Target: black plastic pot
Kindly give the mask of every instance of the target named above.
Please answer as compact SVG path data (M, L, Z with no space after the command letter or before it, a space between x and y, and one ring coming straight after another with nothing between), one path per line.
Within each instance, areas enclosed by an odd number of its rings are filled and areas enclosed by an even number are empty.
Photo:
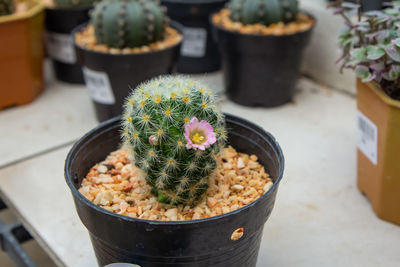
M181 73L200 73L216 71L220 69L221 65L220 55L215 41L212 37L211 26L209 22L209 15L223 7L227 0L162 0L162 4L167 7L168 16L172 19L178 22L184 26L183 32L184 36L177 67L177 71Z
M45 15L46 37L46 44L47 52L52 61L56 78L59 80L69 83L79 84L83 84L84 82L83 76L80 64L77 61L71 33L77 26L88 21L89 19L89 10L92 8L82 8L76 7L74 8L45 8Z
M124 102L130 91L142 82L159 75L172 73L175 67L180 47L180 43L175 45L161 50L132 54L115 54L99 52L83 48L75 43L77 57L82 66L86 85L88 88L96 110L96 114L99 121L104 121L113 117L121 115ZM80 26L73 31L73 35L77 32L81 31L87 24ZM180 25L174 22L170 23L175 29L179 30Z
M77 191L81 182L93 165L103 160L110 152L120 148L120 118L115 118L101 124L83 137L74 145L67 157L65 165L65 175L66 181L72 193L79 217L89 232L97 259L100 266L116 262L136 263L143 267L159 267L163 266L186 267L254 267L256 263L264 225L273 209L275 198L284 168L284 158L279 145L271 135L252 123L231 115L227 115L226 120L229 131L229 143L239 151L257 155L259 160L274 181L274 185L268 192L252 203L240 209L226 214L199 220L166 222L137 219L112 213L91 203ZM244 227L244 235L238 240L232 242L231 237L232 232L240 227Z
M299 73L303 52L310 39L314 26L305 31L293 34L276 36L274 35L265 35L243 34L227 30L216 25L214 25L215 36L218 42L222 56L224 78L227 96L234 102L247 106L253 106L272 107L281 105L291 101L294 93L296 83Z

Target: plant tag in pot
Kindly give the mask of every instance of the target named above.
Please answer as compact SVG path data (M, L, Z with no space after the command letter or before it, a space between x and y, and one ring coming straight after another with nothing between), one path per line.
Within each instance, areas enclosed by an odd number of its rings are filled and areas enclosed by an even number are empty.
M115 103L115 98L107 74L103 72L97 71L92 70L86 67L83 67L83 72L86 85L89 90L89 94L94 101L101 104L107 104L111 105Z
M76 57L72 37L68 34L63 34L51 32L46 32L46 45L48 53L51 58L59 61L63 63L72 64L76 63Z
M206 51L207 31L202 28L198 28L186 27L183 29L183 33L184 37L181 49L181 54L182 56L193 57L204 57Z
M378 129L376 125L362 113L359 110L357 113L357 146L364 155L375 165L377 165L377 141Z

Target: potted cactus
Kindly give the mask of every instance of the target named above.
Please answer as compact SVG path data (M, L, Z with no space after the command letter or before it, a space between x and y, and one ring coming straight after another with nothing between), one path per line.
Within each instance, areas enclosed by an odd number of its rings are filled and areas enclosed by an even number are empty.
M217 109L215 97L211 91L196 81L181 77L166 76L154 79L138 86L126 100L124 115L101 124L78 141L68 154L65 167L65 177L73 196L79 217L89 231L97 259L100 266L116 262L135 263L143 267L156 266L214 266L252 267L256 265L263 227L272 210L278 186L283 174L283 156L278 144L272 136L252 123L231 115L224 115ZM237 153L233 148L224 148L226 141L241 153ZM121 131L125 146L120 150ZM251 156L242 153L256 154ZM251 200L246 200L251 195Z
M184 26L183 31L184 37L180 52L180 56L177 65L177 71L181 73L202 73L216 71L220 69L221 65L220 55L215 41L212 37L212 33L209 18L210 15L223 7L227 0L162 0L162 4L168 8L168 14L171 18Z
M98 119L102 121L121 114L123 101L128 96L129 88L133 88L143 81L155 76L172 72L177 58L182 37L175 23L169 24L165 8L161 7L157 1L131 0L104 0L96 5L91 15L91 19L89 25L82 25L74 31L75 45L79 60L83 67L85 77L85 81L95 105Z
M357 186L369 199L376 214L381 218L400 225L400 166L398 162L398 152L400 148L400 137L399 133L400 117L400 44L400 1L395 1L389 6L381 11L377 11L362 13L358 5L339 1L331 5L335 7L335 13L339 14L345 18L345 25L339 35L338 39L343 52L341 57L342 67L354 69L357 76L357 106L358 110L357 117L358 134L357 141ZM352 21L350 14L359 14L357 22Z
M249 106L258 106L269 107L281 105L292 100L299 71L303 51L310 38L315 21L310 15L299 12L297 0L231 0L225 8L211 17L222 56L225 85L228 97L237 103Z
M89 21L89 12L97 0L46 0L45 20L46 34L46 43L47 53L51 60L56 78L61 81L74 84L84 84L83 74L80 65L77 60L71 35L72 30L82 23Z
M7 107L29 103L43 90L43 75L42 64L44 51L42 38L43 34L43 22L44 18L43 9L43 5L37 0L13 1L15 0L0 0L0 36L2 36L0 43L0 78L1 82L0 97L0 110Z

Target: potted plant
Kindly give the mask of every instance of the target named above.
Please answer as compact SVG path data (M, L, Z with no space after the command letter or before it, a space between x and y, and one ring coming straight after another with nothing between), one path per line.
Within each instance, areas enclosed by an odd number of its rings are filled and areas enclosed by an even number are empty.
M242 105L270 107L284 104L292 99L299 71L303 51L310 38L316 20L309 15L299 12L297 0L274 1L268 0L233 0L228 3L228 8L222 10L211 17L222 56L225 85L227 94L230 99Z
M123 118L115 118L101 124L78 141L68 154L65 167L65 177L73 196L79 217L89 231L98 262L102 266L115 262L136 263L143 267L156 266L224 266L251 267L256 265L263 227L272 210L278 186L283 174L284 160L279 145L271 135L252 123L231 115L224 116L216 107L215 98L211 91L197 82L187 78L168 76L154 79L141 85L127 98ZM126 146L119 150L121 133ZM224 148L226 140L233 147Z
M80 65L77 60L71 35L72 30L82 23L89 21L89 12L93 7L96 0L45 0L46 7L45 12L46 42L47 53L52 62L55 76L58 80L69 83L78 84L83 84L84 82L82 70Z
M43 75L42 64L44 51L42 38L43 34L43 22L44 18L43 11L43 5L37 0L16 1L10 0L0 0L0 36L2 36L0 43L0 78L1 82L0 97L0 109L16 105L26 104L32 101L43 89Z
M345 25L338 38L343 52L341 59L343 68L349 68L354 69L357 76L357 124L358 128L357 149L357 183L358 187L369 199L375 212L380 218L400 225L400 164L398 164L398 152L400 148L400 137L399 133L400 115L400 2L396 1L387 8L380 11L374 11L362 13L358 5L339 2L332 4L336 9L335 13L340 14L345 19ZM353 22L350 17L350 13L358 15L357 21Z
M140 83L152 77L173 72L182 38L176 23L169 24L169 18L165 15L166 10L155 1L133 0L104 0L96 5L91 15L90 24L80 26L73 32L78 60L83 67L85 82L88 88L95 106L98 119L102 121L122 114L122 103L129 93L129 88L134 88Z
M202 73L216 71L220 69L221 65L220 55L215 41L212 37L212 33L209 18L210 15L223 7L227 0L162 0L162 4L167 7L169 17L183 25L183 33L184 37L180 52L180 56L177 65L177 71L181 73Z

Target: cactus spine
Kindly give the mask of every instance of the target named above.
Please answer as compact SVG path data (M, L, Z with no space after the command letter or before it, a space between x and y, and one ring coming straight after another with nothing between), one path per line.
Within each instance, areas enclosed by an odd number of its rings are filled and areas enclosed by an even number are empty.
M55 5L58 7L89 7L93 5L98 0L54 0Z
M185 77L175 76L163 76L140 85L130 95L127 100L123 117L123 138L125 142L132 150L136 166L144 172L146 181L152 188L152 192L157 196L159 201L175 205L180 204L192 205L201 197L208 187L208 179L216 167L216 161L215 156L225 144L226 137L225 122L223 114L217 110L214 94L197 82ZM199 129L192 127L197 118L200 126L208 124L209 129L215 140L201 149L201 144L211 140L207 134L205 128Z
M91 22L94 26L96 39L98 43L106 45L113 48L129 48L146 45L153 42L160 40L164 37L165 26L168 22L165 8L161 7L158 1L152 0L104 0L96 5L91 16Z
M234 21L240 22L244 24L253 24L260 23L265 25L269 25L273 23L284 22L289 22L295 20L298 12L298 0L231 0L228 6L231 12L231 19Z
M7 15L8 15L12 14L15 10L15 4L14 0L0 0L0 16Z

